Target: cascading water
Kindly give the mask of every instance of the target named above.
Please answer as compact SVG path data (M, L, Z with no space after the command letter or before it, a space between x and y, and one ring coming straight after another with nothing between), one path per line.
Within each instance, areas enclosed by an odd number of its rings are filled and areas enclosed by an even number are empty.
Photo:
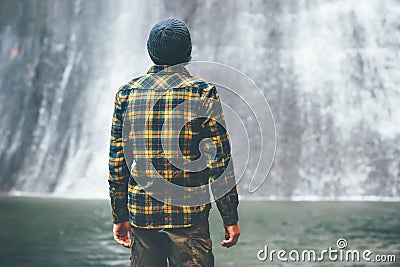
M269 177L255 194L247 194L247 184L240 185L242 196L281 198L315 197L350 198L362 196L400 197L400 110L397 106L400 101L400 34L400 5L398 1L322 1L160 1L152 2L123 0L114 4L110 1L1 1L0 6L0 113L0 191L50 193L60 196L73 196L86 197L107 196L107 151L114 95L119 85L145 72L151 63L146 52L147 33L155 22L166 17L182 18L191 28L193 43L193 59L216 61L230 65L245 73L261 87L270 103L276 122L278 146L275 162ZM235 128L235 121L227 121L228 127Z

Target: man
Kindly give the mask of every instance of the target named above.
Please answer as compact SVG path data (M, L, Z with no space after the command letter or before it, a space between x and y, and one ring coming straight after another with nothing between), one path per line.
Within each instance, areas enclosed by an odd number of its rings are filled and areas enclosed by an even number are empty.
M208 216L211 204L204 200L210 197L208 189L210 180L212 192L225 227L225 239L220 244L228 248L237 243L240 232L237 209L238 200L231 158L231 153L228 134L224 127L224 119L218 95L215 86L191 75L181 64L190 61L192 47L190 34L186 25L178 19L167 19L158 23L152 28L147 43L148 53L155 64L146 75L134 79L120 88L116 95L111 136L109 168L109 185L114 226L113 231L115 241L119 244L131 248L131 266L180 266L214 266L214 260L209 230ZM199 147L203 139L210 139L214 146L214 158L207 149L206 167L198 170L178 166L174 159L194 161L202 157ZM156 193L163 187L155 187L156 183L167 181L184 189L183 196L166 189L161 195ZM176 125L184 118L190 118L184 125ZM177 140L178 149L171 149L170 145ZM209 194L202 197L194 192L204 192ZM182 112L176 111L182 103L184 108ZM169 125L170 130L164 130L163 125ZM180 128L180 132L173 132L172 128Z

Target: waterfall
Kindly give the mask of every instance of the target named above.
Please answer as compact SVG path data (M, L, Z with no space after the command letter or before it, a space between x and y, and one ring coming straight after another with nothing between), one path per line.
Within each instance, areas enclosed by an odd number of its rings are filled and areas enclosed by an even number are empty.
M400 34L400 3L394 0L382 1L367 0L362 2L339 0L269 1L185 1L113 1L76 0L72 1L1 1L0 9L0 192L49 193L56 196L89 197L107 197L107 183L108 145L114 97L119 86L133 78L146 72L151 63L146 50L147 35L154 23L166 17L177 17L185 21L191 30L193 43L192 59L221 62L237 68L256 82L269 102L275 118L277 133L277 151L274 165L267 180L256 193L249 194L247 190L248 176L239 187L242 197L259 197L299 199L303 197L328 198L382 197L389 198L400 197L400 110L397 106L400 102ZM228 128L235 128L236 121L227 121Z

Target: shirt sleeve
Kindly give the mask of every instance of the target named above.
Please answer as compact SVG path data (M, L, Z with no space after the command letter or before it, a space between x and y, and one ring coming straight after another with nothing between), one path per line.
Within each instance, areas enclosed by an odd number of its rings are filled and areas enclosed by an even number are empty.
M213 143L206 143L206 152L211 150L207 145L214 146L215 157L208 159L208 165L211 188L217 207L225 225L233 225L237 223L238 219L238 215L237 208L239 203L235 177L232 159L231 150L228 133L226 129L224 116L219 96L215 87L213 87L207 94L204 102L206 117L202 124L203 137L211 139Z
M129 214L127 205L128 185L130 173L123 154L123 135L122 137L123 119L122 117L123 113L121 107L120 91L116 94L111 132L109 158L109 176L108 180L109 184L109 194L111 201L113 223L117 223L129 221Z

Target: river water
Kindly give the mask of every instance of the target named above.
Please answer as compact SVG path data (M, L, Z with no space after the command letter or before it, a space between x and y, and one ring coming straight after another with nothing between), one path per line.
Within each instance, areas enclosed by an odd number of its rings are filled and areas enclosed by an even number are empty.
M370 250L375 254L395 255L399 263L400 244L400 217L398 213L400 203L358 202L256 202L242 201L239 209L241 232L240 241L235 248L228 249L221 247L219 243L223 237L222 224L215 207L211 211L210 222L216 266L281 266L289 264L280 262L276 259L263 261L258 260L256 253L267 245L269 250L315 249L317 252L330 247L337 249L336 242L339 238L347 239L348 249ZM129 250L115 244L112 238L112 225L109 205L107 200L90 200L47 198L9 197L2 196L0 200L0 207L2 214L0 237L0 249L1 266L7 267L28 266L34 267L57 266L129 266ZM365 262L344 263L325 260L321 262L290 262L290 266L365 266ZM400 266L393 263L384 266Z

